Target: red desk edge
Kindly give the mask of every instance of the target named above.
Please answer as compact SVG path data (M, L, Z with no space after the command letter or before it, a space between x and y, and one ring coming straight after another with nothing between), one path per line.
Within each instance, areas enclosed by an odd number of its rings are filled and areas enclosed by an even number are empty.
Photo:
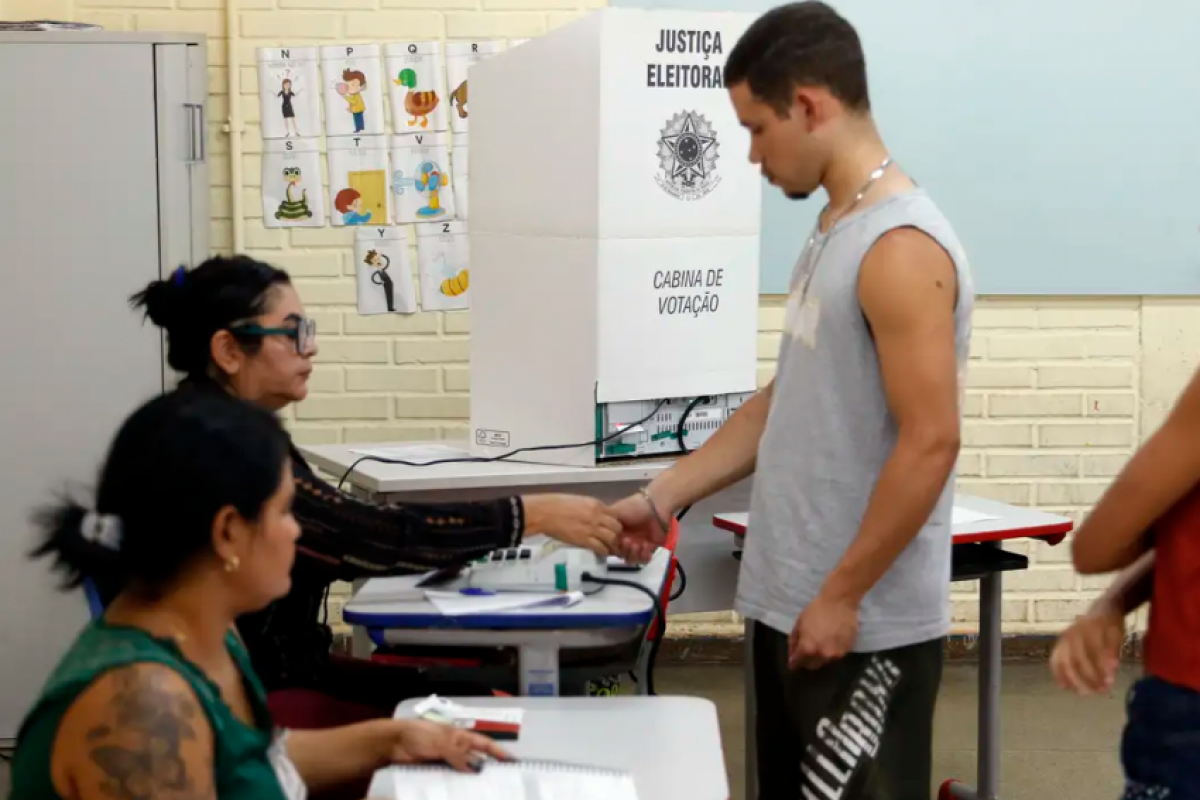
M1073 522L1066 520L1060 523L1052 523L1011 529L999 531L957 535L953 537L953 544L964 544L1030 538L1042 540L1053 546L1060 544L1073 529ZM713 526L740 536L745 536L747 526L721 518L719 514L713 516Z

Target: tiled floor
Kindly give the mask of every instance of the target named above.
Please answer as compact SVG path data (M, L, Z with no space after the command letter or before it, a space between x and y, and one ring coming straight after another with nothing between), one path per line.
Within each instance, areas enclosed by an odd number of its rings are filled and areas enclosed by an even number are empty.
M1005 800L1103 800L1120 796L1122 785L1117 750L1124 718L1123 694L1137 672L1126 672L1112 697L1081 698L1062 692L1054 684L1044 663L1009 663L1004 666L1002 692L1002 746L1000 796ZM732 800L744 800L744 711L740 667L678 667L661 669L655 679L660 694L702 695L718 704ZM976 671L973 665L947 665L937 711L934 767L935 783L930 796L934 798L938 784L949 777L973 783L975 772Z
M1132 669L1123 675L1117 691L1108 698L1079 698L1062 692L1054 685L1044 664L1008 663L1003 670L1001 797L1005 800L1103 800L1120 796L1121 782L1117 748L1124 717L1123 692L1136 675ZM744 800L744 714L741 667L663 667L655 677L659 694L702 695L716 702L721 721L732 800ZM941 780L954 777L972 783L975 770L976 673L973 665L947 665L937 712L933 797ZM8 765L0 761L0 794L8 796Z

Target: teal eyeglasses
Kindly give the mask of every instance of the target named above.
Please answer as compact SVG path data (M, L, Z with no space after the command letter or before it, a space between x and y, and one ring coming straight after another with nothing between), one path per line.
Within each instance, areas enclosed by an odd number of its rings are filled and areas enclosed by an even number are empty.
M277 335L291 338L295 341L297 352L302 355L308 353L316 341L316 321L308 318L292 317L296 324L295 327L265 327L254 324L245 324L236 326L231 329L238 335L263 336Z

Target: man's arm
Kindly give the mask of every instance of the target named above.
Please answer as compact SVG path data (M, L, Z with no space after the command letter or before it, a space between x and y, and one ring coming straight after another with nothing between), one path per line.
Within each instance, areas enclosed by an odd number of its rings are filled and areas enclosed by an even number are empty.
M859 300L874 337L888 406L898 425L898 439L878 478L856 537L821 589L826 598L857 604L888 569L929 518L957 458L960 441L959 393L954 314L958 289L956 272L951 258L934 240L918 230L903 228L884 234L864 258L859 277Z
M177 672L161 664L141 663L109 671L86 689L65 713L54 742L51 760L51 777L58 796L78 800L216 800L212 729L191 688Z
M715 493L752 474L755 468L759 444L767 419L774 383L773 379L768 385L756 393L747 401L700 447L654 479L647 488L659 512L665 516L673 516L681 509Z
M1099 500L1073 537L1072 552L1075 567L1081 574L1100 574L1115 571L1128 565L1153 544L1147 534L1158 520L1200 481L1200 371L1191 380L1164 423L1135 454Z

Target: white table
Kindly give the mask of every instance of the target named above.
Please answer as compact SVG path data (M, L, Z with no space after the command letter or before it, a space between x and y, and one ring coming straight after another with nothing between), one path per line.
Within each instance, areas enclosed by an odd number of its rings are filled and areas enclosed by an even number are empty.
M954 506L967 512L988 515L993 519L955 523L952 529L955 554L953 581L980 580L977 777L975 789L953 780L944 782L939 798L997 800L999 787L1002 572L1028 567L1026 557L998 550L1003 541L1027 538L1042 539L1056 545L1073 529L1073 522L1066 518L981 498L957 494ZM746 797L751 800L756 796L754 688L752 664L752 623L748 620L745 627L746 741ZM742 547L749 527L748 515L743 512L714 515L713 526L733 533L735 546Z
M466 698L453 701L464 706L519 707L525 710L519 741L500 744L516 757L555 760L625 770L633 775L640 800L728 800L729 790L716 708L708 699L684 697L617 697L595 698ZM395 800L394 771L386 768L376 773L367 796L384 800ZM402 702L395 715L400 718L410 717L418 699Z
M559 650L566 648L596 648L629 643L642 634L655 615L655 606L647 595L631 587L607 585L572 607L536 607L505 612L446 616L426 599L387 600L387 595L399 596L412 595L421 575L371 579L343 610L343 618L352 625L364 627L377 643L392 645L454 646L473 647L510 646L518 649L519 687L522 696L555 695L559 693ZM637 571L616 573L608 577L640 584L661 598L670 565L670 553L661 547L650 562ZM637 666L639 692L645 692L648 648L643 648Z
M357 464L344 486L360 496L387 502L453 502L499 498L515 494L562 492L588 495L609 503L630 495L673 464L674 459L655 459L590 467L565 467L514 461L437 464L420 467L365 461ZM681 534L676 556L686 575L688 589L670 605L672 613L730 610L736 586L736 563L731 564L729 538L709 523L715 513L748 511L752 479L746 479L695 505L681 523ZM436 444L467 450L466 441L416 442L300 446L299 450L312 465L339 480L360 457L356 450ZM355 638L355 655L369 654L370 643L359 634Z

